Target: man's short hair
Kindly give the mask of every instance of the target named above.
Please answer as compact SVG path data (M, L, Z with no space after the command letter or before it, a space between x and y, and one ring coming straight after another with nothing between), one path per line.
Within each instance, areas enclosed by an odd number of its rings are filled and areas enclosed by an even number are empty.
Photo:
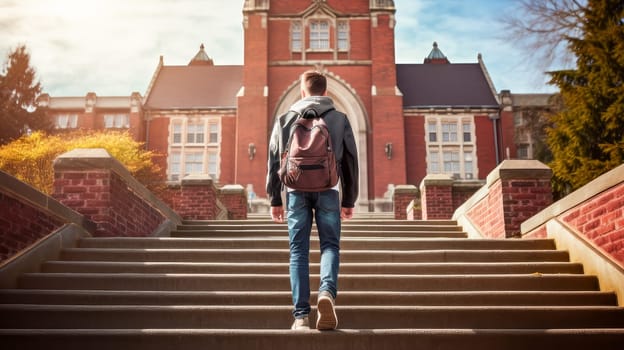
M327 81L325 75L317 71L313 70L305 71L301 76L301 81L302 87L309 95L316 96L322 96L326 92L327 86Z

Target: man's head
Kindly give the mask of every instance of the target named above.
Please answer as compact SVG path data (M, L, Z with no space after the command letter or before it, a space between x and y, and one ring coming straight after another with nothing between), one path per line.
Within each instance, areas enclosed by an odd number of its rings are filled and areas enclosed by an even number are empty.
M313 70L305 71L301 76L301 89L302 97L313 96L322 96L326 94L327 85L327 81L325 76L321 73Z

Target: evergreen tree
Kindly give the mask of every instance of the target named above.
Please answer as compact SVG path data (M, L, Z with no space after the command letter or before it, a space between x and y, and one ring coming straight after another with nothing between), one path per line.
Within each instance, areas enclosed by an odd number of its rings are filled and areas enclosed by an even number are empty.
M42 90L41 83L37 81L36 72L34 68L30 66L30 55L25 46L20 45L8 55L8 58L0 72L0 145L5 144L15 139L28 132L28 129L35 130L48 130L51 126L45 115L45 110L36 107L36 100Z
M569 47L576 57L576 68L551 72L551 83L559 87L565 109L552 118L553 127L548 130L548 143L552 151L554 161L550 164L554 173L556 190L564 193L582 186L596 177L621 164L624 159L624 3L620 0L589 0L584 9L581 37L568 37Z

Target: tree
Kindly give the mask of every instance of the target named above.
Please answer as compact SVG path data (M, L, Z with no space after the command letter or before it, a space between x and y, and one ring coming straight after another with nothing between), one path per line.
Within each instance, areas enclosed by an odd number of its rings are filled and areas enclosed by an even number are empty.
M18 138L30 130L48 130L51 126L45 115L45 110L36 107L36 100L42 90L42 87L36 76L36 72L34 68L30 66L30 55L25 46L21 45L9 54L0 74L0 126L0 146Z
M541 69L570 62L568 69L547 72L551 83L560 89L560 94L559 111L552 116L547 131L547 143L552 152L553 160L550 164L554 173L554 190L560 196L582 186L596 177L622 163L624 154L624 2L616 0L522 0L520 8L507 23L507 29L512 33L512 39L526 48Z
M552 82L560 88L561 96L565 109L553 117L553 127L548 130L548 142L553 153L554 159L551 165L560 190L565 189L574 190L607 171L621 164L624 159L624 3L620 0L589 0L583 11L582 37L578 38L573 37L567 38L569 48L576 57L576 68L551 72Z
M159 166L152 162L153 152L144 150L141 143L135 141L128 132L103 131L90 133L79 131L54 135L47 135L43 132L36 131L29 135L25 135L10 143L0 147L0 169L31 185L44 193L51 194L53 189L54 174L53 161L61 154L76 148L104 148L127 168L134 177L155 193L161 192L165 186L164 179Z

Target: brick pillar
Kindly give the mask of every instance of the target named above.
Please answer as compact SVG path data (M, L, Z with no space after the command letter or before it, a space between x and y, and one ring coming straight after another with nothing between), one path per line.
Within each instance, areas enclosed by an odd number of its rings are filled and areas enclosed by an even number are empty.
M453 180L450 176L443 174L430 174L425 177L420 185L421 193L422 219L425 220L443 220L452 218L454 209L453 202Z
M530 218L551 204L553 200L551 184L552 170L545 165L535 160L506 160L488 176L488 184L497 179L500 181L500 186L491 186L491 189L495 188L501 191L500 195L503 215L504 217L504 229L505 237L516 237L520 235L522 222Z
M394 188L393 197L394 217L398 220L407 220L407 210L410 204L413 200L417 198L418 194L418 188L413 185L399 185Z
M214 186L212 178L208 175L188 175L182 179L180 189L174 193L172 200L174 206L174 210L184 219L193 220L212 220L217 217L219 210L217 204L217 188Z
M227 185L222 187L219 191L219 198L220 200L228 210L228 219L233 220L242 220L247 219L248 202L247 201L247 194L244 188L240 185Z

